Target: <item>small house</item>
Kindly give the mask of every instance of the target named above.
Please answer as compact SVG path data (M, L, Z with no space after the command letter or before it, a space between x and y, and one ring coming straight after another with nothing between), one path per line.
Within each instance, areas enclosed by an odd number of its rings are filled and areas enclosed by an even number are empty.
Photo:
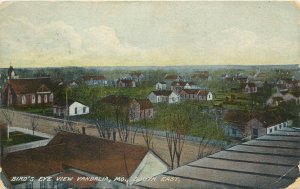
M114 108L115 111L121 110L125 110L126 111L126 115L128 115L128 119L130 122L137 121L144 119L150 119L154 118L154 109L152 103L147 99L138 99L125 96L110 95L103 98L98 102L99 106L102 106L107 105L110 107Z
M61 116L66 114L64 113L67 112L67 116L71 116L84 115L89 113L89 107L79 102L73 100L69 100L68 99L67 104L65 100L61 100L53 105L53 115L57 116ZM66 112L66 108L67 106L67 110Z
M169 90L162 90L158 91L153 91L148 95L148 99L153 103L160 103L165 102L171 104L175 103L179 103L180 101L180 95L173 91Z
M126 79L119 79L117 82L117 86L120 87L136 87L136 84L134 80Z
M209 101L213 99L213 97L212 92L208 91L209 90L189 89L184 89L179 92L179 93L183 101L184 100L188 100L205 101Z
M242 84L241 85L241 86L245 93L249 94L253 93L257 93L257 87L255 83L244 83Z
M88 85L96 85L107 86L108 83L106 77L103 75L93 75L89 76L84 76L83 78L84 82Z
M167 85L166 82L161 81L161 82L156 83L155 88L157 90L166 90L167 89Z

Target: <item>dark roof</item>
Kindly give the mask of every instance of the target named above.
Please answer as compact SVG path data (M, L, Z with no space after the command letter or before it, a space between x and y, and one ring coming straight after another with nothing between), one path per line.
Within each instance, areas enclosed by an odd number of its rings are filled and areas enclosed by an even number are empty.
M54 104L54 105L63 106L63 107L66 106L66 99L64 98L58 98L58 99ZM68 99L67 103L68 101L68 106L69 106L75 102L76 101L72 99Z
M166 84L166 82L162 81L157 82L161 84Z
M64 145L60 145L50 146L48 146L15 152L6 154L2 160L1 165L6 177L10 180L11 177L16 176L22 176L26 175L36 177L47 176L63 171L62 164L64 157L63 158L64 150Z
M185 86L187 84L191 85L195 85L195 83L191 82L175 81L174 81L170 84L173 86Z
M167 74L164 78L164 79L169 80L175 80L179 78L180 78L180 76L173 74Z
M168 96L173 92L170 90L161 90L157 91L152 91L152 93L153 93L157 96Z
M153 105L149 99L136 99L137 101L140 105L140 109L142 110L149 109L153 108Z
M198 78L207 79L209 76L209 72L207 71L197 71L193 73L192 78Z
M297 164L299 164L300 152L300 132L288 128L283 131L277 131L272 134L265 136L243 143L201 159L162 174L156 176L156 182L150 181L144 181L136 184L148 188L240 188L285 188L295 180L299 176ZM162 180L162 177L168 177L166 176L176 178L180 181L169 182Z
M91 76L84 76L83 79L86 80L106 80L106 77L103 75L93 75Z
M288 115L285 115L281 112L278 110L273 110L261 112L257 112L255 111L250 112L239 110L229 110L225 113L224 117L224 121L235 124L238 126L240 126L242 130L243 130L246 123L252 119L256 119L262 123L264 127L267 127L272 126L276 124L284 122L292 118Z
M29 78L27 79L12 79L8 80L8 85L12 87L16 94L24 94L40 92L50 91L52 90L48 88L51 87L51 83L50 78Z
M80 134L76 134L62 131L56 134L56 136L45 146L7 154L2 160L2 165L3 171L9 180L13 176L19 176L28 175L37 177L46 176L63 171L65 167L70 167L91 173L97 175L97 176L108 177L112 179L118 176L128 178L131 176L143 159L148 151L146 147L128 144L90 136Z
M183 89L182 92L184 92L188 94L194 94L203 96L207 96L209 92L210 91L205 90L193 89Z

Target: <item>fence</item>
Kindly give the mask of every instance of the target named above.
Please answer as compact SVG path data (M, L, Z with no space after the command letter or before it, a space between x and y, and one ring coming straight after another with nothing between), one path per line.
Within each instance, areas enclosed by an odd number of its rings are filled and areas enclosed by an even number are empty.
M10 129L10 132L18 131L26 134L38 136L41 137L50 139L54 137L53 136L48 134L37 131L36 130L33 135L33 133L33 131L27 128L13 127L8 128Z
M16 145L4 148L4 154L7 153L8 153L24 150L38 147L47 145L51 139L47 139L43 140L32 142L27 143L23 144Z

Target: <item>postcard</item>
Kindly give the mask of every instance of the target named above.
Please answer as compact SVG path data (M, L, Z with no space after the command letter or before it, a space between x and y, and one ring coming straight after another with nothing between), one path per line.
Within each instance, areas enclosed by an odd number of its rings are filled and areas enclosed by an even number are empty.
M0 1L0 168L0 188L17 189L71 189L134 188L138 189L167 188L217 189L230 188L242 189L247 188L299 188L300 132L300 1L63 1L50 1Z

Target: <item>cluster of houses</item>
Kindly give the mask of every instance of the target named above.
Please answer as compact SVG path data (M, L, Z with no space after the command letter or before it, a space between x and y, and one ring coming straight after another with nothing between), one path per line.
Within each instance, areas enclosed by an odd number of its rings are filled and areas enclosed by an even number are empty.
M148 96L148 99L153 103L158 103L165 102L170 104L177 103L187 100L198 101L209 101L213 99L213 94L208 89L201 87L197 85L193 82L184 81L183 77L178 75L171 74L167 74L164 78L164 81L158 82L156 83L155 88L156 90L151 92Z
M108 105L112 107L121 107L127 111L129 122L138 121L144 119L152 119L156 116L153 104L158 103L164 103L173 104L188 101L209 101L213 100L213 92L204 87L198 86L193 79L198 78L208 80L212 78L207 71L197 71L192 74L191 81L187 81L185 77L175 74L166 74L163 81L155 83L155 90L150 92L146 98L142 99L119 95L110 95L98 100L100 106ZM57 85L63 85L62 81L54 84L49 77L20 78L11 66L8 70L8 76L7 81L2 90L0 100L4 106L25 106L48 106L53 108L53 115L58 116L74 116L88 114L90 113L90 107L78 101L71 99L62 98L54 100L54 96ZM300 88L300 81L292 78L279 80L273 85L276 86L277 92L270 96L265 103L266 107L275 108L284 103L295 102L300 104L300 93L298 92ZM258 92L258 78L262 78L266 77L265 73L259 71L253 76L246 76L243 74L236 74L231 76L227 74L222 75L221 79L225 82L235 81L239 83L245 93L250 94ZM145 76L140 72L133 72L122 79L118 79L114 82L117 87L136 87L136 83L140 82ZM82 77L86 85L94 85L109 86L107 78L102 75L91 75ZM241 136L241 133L248 135L252 133L256 136L255 132L248 132L244 129L238 130L234 124L229 127L229 134L235 136ZM72 82L75 87L77 82ZM261 125L265 126L265 122Z

